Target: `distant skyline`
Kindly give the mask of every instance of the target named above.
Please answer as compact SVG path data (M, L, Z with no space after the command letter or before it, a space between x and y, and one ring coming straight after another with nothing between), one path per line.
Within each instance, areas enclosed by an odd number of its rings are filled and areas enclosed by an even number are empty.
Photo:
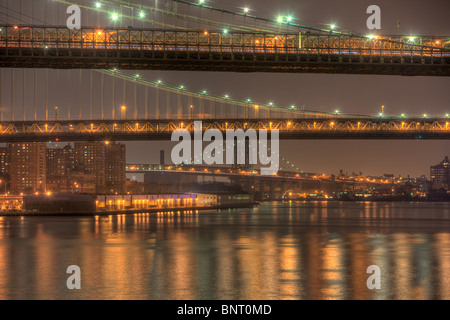
M160 79L171 84L183 84L194 90L206 90L219 94L228 94L241 99L251 98L260 101L274 101L280 105L296 105L319 111L331 111L337 109L345 113L378 114L384 104L386 114L416 114L443 115L450 112L450 78L352 75L298 74L274 74L256 73L252 74L205 72L140 71L141 76L148 79ZM450 27L448 23L449 1L443 0L424 1L348 0L331 2L323 0L238 1L211 0L207 2L214 6L237 10L245 5L249 7L254 15L272 18L278 14L292 14L299 23L321 27L333 23L339 27L357 33L374 33L366 28L366 8L373 4L379 5L382 11L382 34L397 34L397 21L400 21L400 33L408 35L450 35ZM397 141L393 140L343 141L300 140L296 141L282 141L280 151L282 156L294 162L301 170L313 172L338 173L340 169L349 173L353 171L373 175L381 175L388 173L416 176L425 174L428 178L430 166L439 163L446 155L450 155L450 143L446 141ZM64 24L66 5L42 0L34 0L34 6L42 2L51 8L47 10L41 5L32 13L32 7L26 5L28 0L14 1L1 0L0 24L20 18L26 23L43 21L45 17L51 23ZM169 142L127 142L127 162L158 162L160 149L166 149L166 157L170 158ZM17 11L21 2L23 17L14 16L7 19L4 8L8 6ZM3 96L8 92L10 75L4 69L2 79ZM21 113L20 78L16 77L16 102ZM66 98L68 88L61 84L58 99ZM87 13L83 24L92 24L96 19ZM8 111L8 102L5 96L1 108ZM155 1L132 1L151 5ZM158 6L173 2L158 0ZM92 5L92 1L75 1L87 5ZM86 73L83 85L89 84L87 71ZM27 70L27 82L33 73ZM27 114L32 114L32 108L27 107ZM30 97L26 96L26 104L30 104Z

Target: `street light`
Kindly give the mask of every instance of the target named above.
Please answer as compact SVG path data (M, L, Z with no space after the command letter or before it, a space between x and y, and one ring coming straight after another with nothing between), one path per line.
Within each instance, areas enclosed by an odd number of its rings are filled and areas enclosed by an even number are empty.
M122 112L122 117L123 119L121 120L126 120L126 110L127 110L126 106L122 106L121 108Z

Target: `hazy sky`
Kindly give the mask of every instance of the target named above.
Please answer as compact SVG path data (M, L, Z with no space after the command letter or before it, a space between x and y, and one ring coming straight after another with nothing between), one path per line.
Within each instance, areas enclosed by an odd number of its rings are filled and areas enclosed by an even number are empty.
M195 91L204 89L219 94L228 93L234 97L244 99L248 97L258 101L273 101L281 105L305 105L307 109L331 111L337 109L351 113L376 114L380 112L381 105L385 105L385 114L428 114L442 115L450 112L450 78L356 75L235 73L146 71L139 74L148 79L161 79L170 84L184 84ZM381 34L398 34L396 21L400 21L400 33L410 35L450 35L450 25L448 17L450 10L450 0L421 1L417 0L342 0L338 1L322 0L280 0L274 1L252 0L208 0L209 5L235 10L248 6L254 15L273 18L280 14L292 14L299 23L320 27L333 23L341 28L357 33L373 33L366 28L367 6L374 4L379 5L382 13L382 29ZM342 168L344 172L361 171L368 174L379 175L390 173L417 176L423 174L429 175L429 166L437 163L450 153L450 143L446 141L396 141L392 140L372 141L311 141L282 141L280 155L292 161L303 171L336 173ZM20 19L25 23L50 23L63 24L67 16L65 12L66 5L55 3L49 0L34 0L35 11L28 0L0 1L0 24ZM158 162L160 148L166 148L169 160L170 148L167 142L138 142L128 143L127 162ZM3 108L8 111L8 78L11 83L9 70L4 70L2 76ZM83 25L99 22L91 13L83 11ZM63 87L59 87L60 92L58 99L68 95ZM154 4L155 0L145 1L134 0L134 3ZM92 5L92 1L74 1L81 4ZM27 114L31 114L30 103L26 102ZM20 87L20 70L18 75L15 84ZM22 2L22 16L18 16L16 12L20 11L20 2ZM167 1L158 0L158 6L162 7ZM19 103L21 99L19 90L15 99ZM26 79L33 74L28 69ZM32 101L27 92L26 101ZM11 11L6 12L8 5Z

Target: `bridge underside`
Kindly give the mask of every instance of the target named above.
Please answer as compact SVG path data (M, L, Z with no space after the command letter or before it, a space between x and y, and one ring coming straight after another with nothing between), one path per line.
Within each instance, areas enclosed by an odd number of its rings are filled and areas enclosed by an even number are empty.
M251 53L247 54L199 53L163 52L147 50L110 50L62 49L22 48L18 49L0 48L0 67L11 68L42 68L65 69L106 69L117 68L127 70L166 70L199 71L246 72L313 73L391 75L414 76L450 76L450 57L432 58L415 57L405 58L393 56L359 56L342 54L338 55L284 54Z
M99 141L171 141L171 133L18 133L10 134L0 135L0 143L27 142L52 142ZM424 132L398 134L394 133L347 133L325 132L321 133L301 132L286 133L280 132L279 136L280 140L450 140L450 133L422 133Z
M225 141L227 131L240 131L242 135L246 131L250 135L265 130L270 137L272 130L278 130L279 138L283 140L320 139L334 140L339 139L360 139L421 140L450 140L450 119L445 118L441 119L424 118L420 119L370 118L372 119L354 118L300 118L291 120L281 119L226 119L202 120L202 130L216 129L221 132ZM169 120L162 120L138 119L136 120L75 120L41 121L10 121L0 123L0 142L65 141L154 141L171 140L172 132L181 129L189 131L192 139L196 120L189 119ZM247 130L254 129L253 133Z

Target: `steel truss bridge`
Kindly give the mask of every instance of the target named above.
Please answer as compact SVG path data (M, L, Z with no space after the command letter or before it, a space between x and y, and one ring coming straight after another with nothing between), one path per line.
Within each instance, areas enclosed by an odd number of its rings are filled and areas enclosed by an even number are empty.
M212 119L202 120L203 130L218 129L224 134L229 130L241 129L245 131L249 129L262 130L279 130L279 139L436 139L450 139L450 119L417 118L413 119L375 117L373 118L309 118L286 120L238 119ZM102 120L86 121L68 120L66 121L9 121L0 123L0 142L24 142L39 141L43 142L56 141L127 141L160 140L169 140L175 129L185 129L193 133L194 125L194 120L143 120L139 121L121 120Z
M66 27L50 26L18 26L6 25L0 27L0 67L17 68L49 68L68 69L72 68L93 69L128 69L213 71L327 73L420 76L450 76L450 42L449 37L378 36L370 38L366 36L308 31L295 33L220 32L136 29L111 29L85 28L78 30L70 30Z

